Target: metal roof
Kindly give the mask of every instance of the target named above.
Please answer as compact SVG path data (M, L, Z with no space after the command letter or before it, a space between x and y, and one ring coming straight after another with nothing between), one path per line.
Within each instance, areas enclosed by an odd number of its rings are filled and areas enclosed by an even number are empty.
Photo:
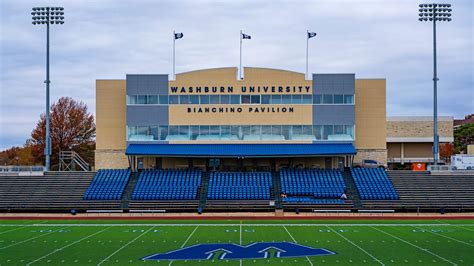
M282 144L277 144L129 144L126 151L126 155L160 156L167 157L225 157L229 158L258 157L281 157L294 156L307 157L312 156L355 155L356 151L353 143L320 143L298 144Z

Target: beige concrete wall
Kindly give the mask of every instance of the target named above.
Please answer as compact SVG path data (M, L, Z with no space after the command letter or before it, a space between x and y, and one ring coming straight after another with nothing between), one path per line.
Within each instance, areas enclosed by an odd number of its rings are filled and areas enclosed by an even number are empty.
M400 158L401 154L401 143L387 143L388 157L389 158Z
M363 160L375 160L381 163L387 164L387 149L357 149L357 154L354 158L354 163L360 164Z
M356 79L355 86L355 118L356 122L355 129L355 142L356 148L364 150L369 149L382 150L386 149L386 79Z
M410 138L408 137L417 138L424 137L428 138L433 136L433 121L426 121L425 119L421 120L417 120L406 118L406 120L393 121L389 119L387 122L387 137L390 138L398 137ZM445 137L453 137L453 122L452 118L447 120L442 120L438 121L438 133L440 138Z
M125 154L125 150L124 149L114 150L100 149L102 150L96 150L95 153L95 170L104 169L117 169L128 168L129 166L127 158Z
M95 169L110 168L128 168L128 162L125 155L126 143L126 84L125 80L96 80L96 141L95 164Z
M432 143L404 143L404 158L429 158L433 156L432 149L433 146Z

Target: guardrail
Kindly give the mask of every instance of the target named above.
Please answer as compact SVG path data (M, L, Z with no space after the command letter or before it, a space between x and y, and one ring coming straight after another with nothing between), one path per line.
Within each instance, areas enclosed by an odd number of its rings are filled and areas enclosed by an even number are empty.
M0 166L0 173L9 173L28 172L43 172L45 171L45 167L43 166Z

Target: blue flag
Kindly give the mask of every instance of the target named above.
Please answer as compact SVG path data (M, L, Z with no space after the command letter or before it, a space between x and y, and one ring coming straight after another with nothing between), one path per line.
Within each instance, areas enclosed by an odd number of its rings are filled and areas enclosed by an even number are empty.
M251 36L246 34L243 34L242 32L242 39L251 39Z
M184 37L184 34L182 33L174 33L174 37L175 39L179 39Z
M312 32L308 32L308 39L316 36L317 34L318 33Z

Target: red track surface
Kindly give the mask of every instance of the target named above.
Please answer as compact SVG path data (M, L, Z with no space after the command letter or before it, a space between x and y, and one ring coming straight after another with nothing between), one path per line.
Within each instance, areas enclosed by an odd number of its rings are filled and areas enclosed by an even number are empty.
M265 216L138 216L74 216L69 216L0 216L0 220L474 220L474 216L448 216L435 215L431 216L408 216L404 215L398 216L285 216L281 217Z

